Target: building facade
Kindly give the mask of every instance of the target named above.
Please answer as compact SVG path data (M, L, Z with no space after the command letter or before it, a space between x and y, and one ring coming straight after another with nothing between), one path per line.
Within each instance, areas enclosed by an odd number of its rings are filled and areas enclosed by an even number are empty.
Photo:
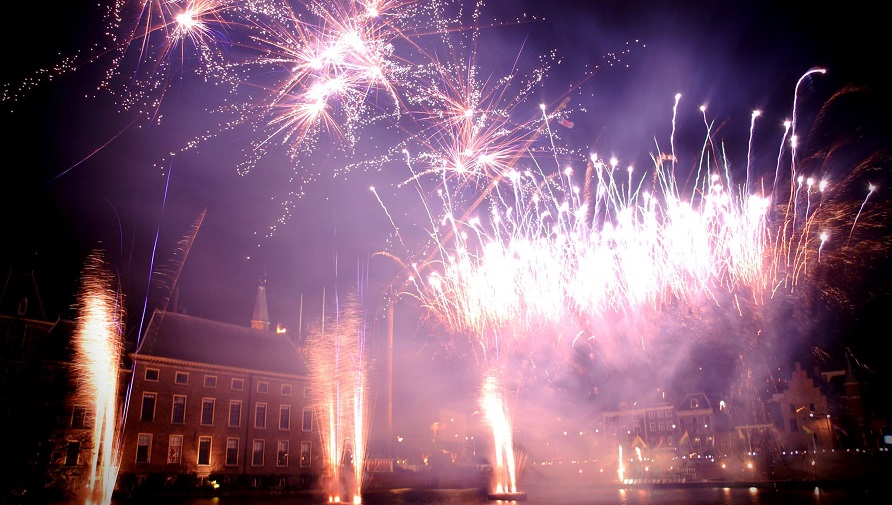
M255 317L251 327L227 324L176 313L155 311L140 344L132 355L133 375L123 433L119 489L128 490L205 486L287 489L311 487L321 473L323 460L313 414L312 393L303 356L287 335L267 330L268 324Z
M33 271L10 268L4 277L0 292L0 429L6 436L6 448L9 454L19 457L4 458L0 466L0 502L5 497L14 497L25 490L44 489L51 485L54 462L54 431L60 422L64 423L65 403L72 390L70 379L71 352L69 344L72 325L59 319L47 317Z

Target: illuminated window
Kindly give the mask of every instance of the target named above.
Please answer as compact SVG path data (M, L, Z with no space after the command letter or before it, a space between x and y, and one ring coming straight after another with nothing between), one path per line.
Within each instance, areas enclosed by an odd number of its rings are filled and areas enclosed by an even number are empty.
M198 465L210 465L211 461L211 437L203 436L199 437L198 452Z
M155 412L156 394L154 393L143 393L142 406L141 411L141 415L140 419L143 421L153 421Z
M301 443L300 460L300 466L305 468L311 466L311 442L305 441Z
M240 426L241 401L234 400L230 401L228 426L232 427L236 427Z
M289 440L279 440L277 443L277 466L282 467L288 466Z
M235 466L238 464L239 438L227 438L227 439L225 466Z
M143 433L139 433L137 440L136 458L135 462L138 464L146 464L150 462L151 447L152 439L152 434Z
M186 395L173 395L172 410L172 415L171 422L175 424L181 424L185 422Z
M255 406L255 420L254 427L262 429L266 427L266 419L267 405L264 403L257 403Z
M281 430L290 430L290 417L291 407L288 405L280 405L279 428Z
M263 466L264 462L264 449L265 441L261 439L253 440L252 453L252 466Z
M168 455L167 464L180 464L182 461L183 435L169 435L169 442Z
M215 399L211 398L206 398L202 400L201 423L203 425L213 425L214 419L214 415Z

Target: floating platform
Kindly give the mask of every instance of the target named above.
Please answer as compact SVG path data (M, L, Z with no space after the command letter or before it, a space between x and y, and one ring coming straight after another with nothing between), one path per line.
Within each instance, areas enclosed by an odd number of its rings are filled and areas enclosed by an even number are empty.
M519 501L525 501L527 498L526 492L519 491L517 492L511 492L489 493L487 498L490 500Z

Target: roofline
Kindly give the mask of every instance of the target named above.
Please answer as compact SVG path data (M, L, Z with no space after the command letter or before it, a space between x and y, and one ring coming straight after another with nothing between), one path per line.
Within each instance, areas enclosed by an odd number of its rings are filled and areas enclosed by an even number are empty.
M182 360L157 356L134 353L127 355L133 360L134 364L138 361L145 361L169 365L179 365L199 368L203 368L218 371L225 371L237 373L261 375L279 378L294 378L309 381L309 375L304 375L290 374L237 367Z
M62 319L52 320L46 320L36 319L10 315L8 314L0 314L0 319L20 321L33 325L48 326L46 327L52 328L57 325L57 323Z

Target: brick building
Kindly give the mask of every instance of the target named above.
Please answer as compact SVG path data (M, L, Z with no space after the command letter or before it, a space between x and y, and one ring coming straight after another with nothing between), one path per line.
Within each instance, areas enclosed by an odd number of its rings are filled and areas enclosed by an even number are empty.
M308 487L314 484L323 466L318 433L314 425L309 376L303 356L286 334L268 330L264 287L260 286L251 327L228 324L177 313L155 311L132 358L133 376L123 434L122 459L118 483L121 490L206 486L290 489Z

